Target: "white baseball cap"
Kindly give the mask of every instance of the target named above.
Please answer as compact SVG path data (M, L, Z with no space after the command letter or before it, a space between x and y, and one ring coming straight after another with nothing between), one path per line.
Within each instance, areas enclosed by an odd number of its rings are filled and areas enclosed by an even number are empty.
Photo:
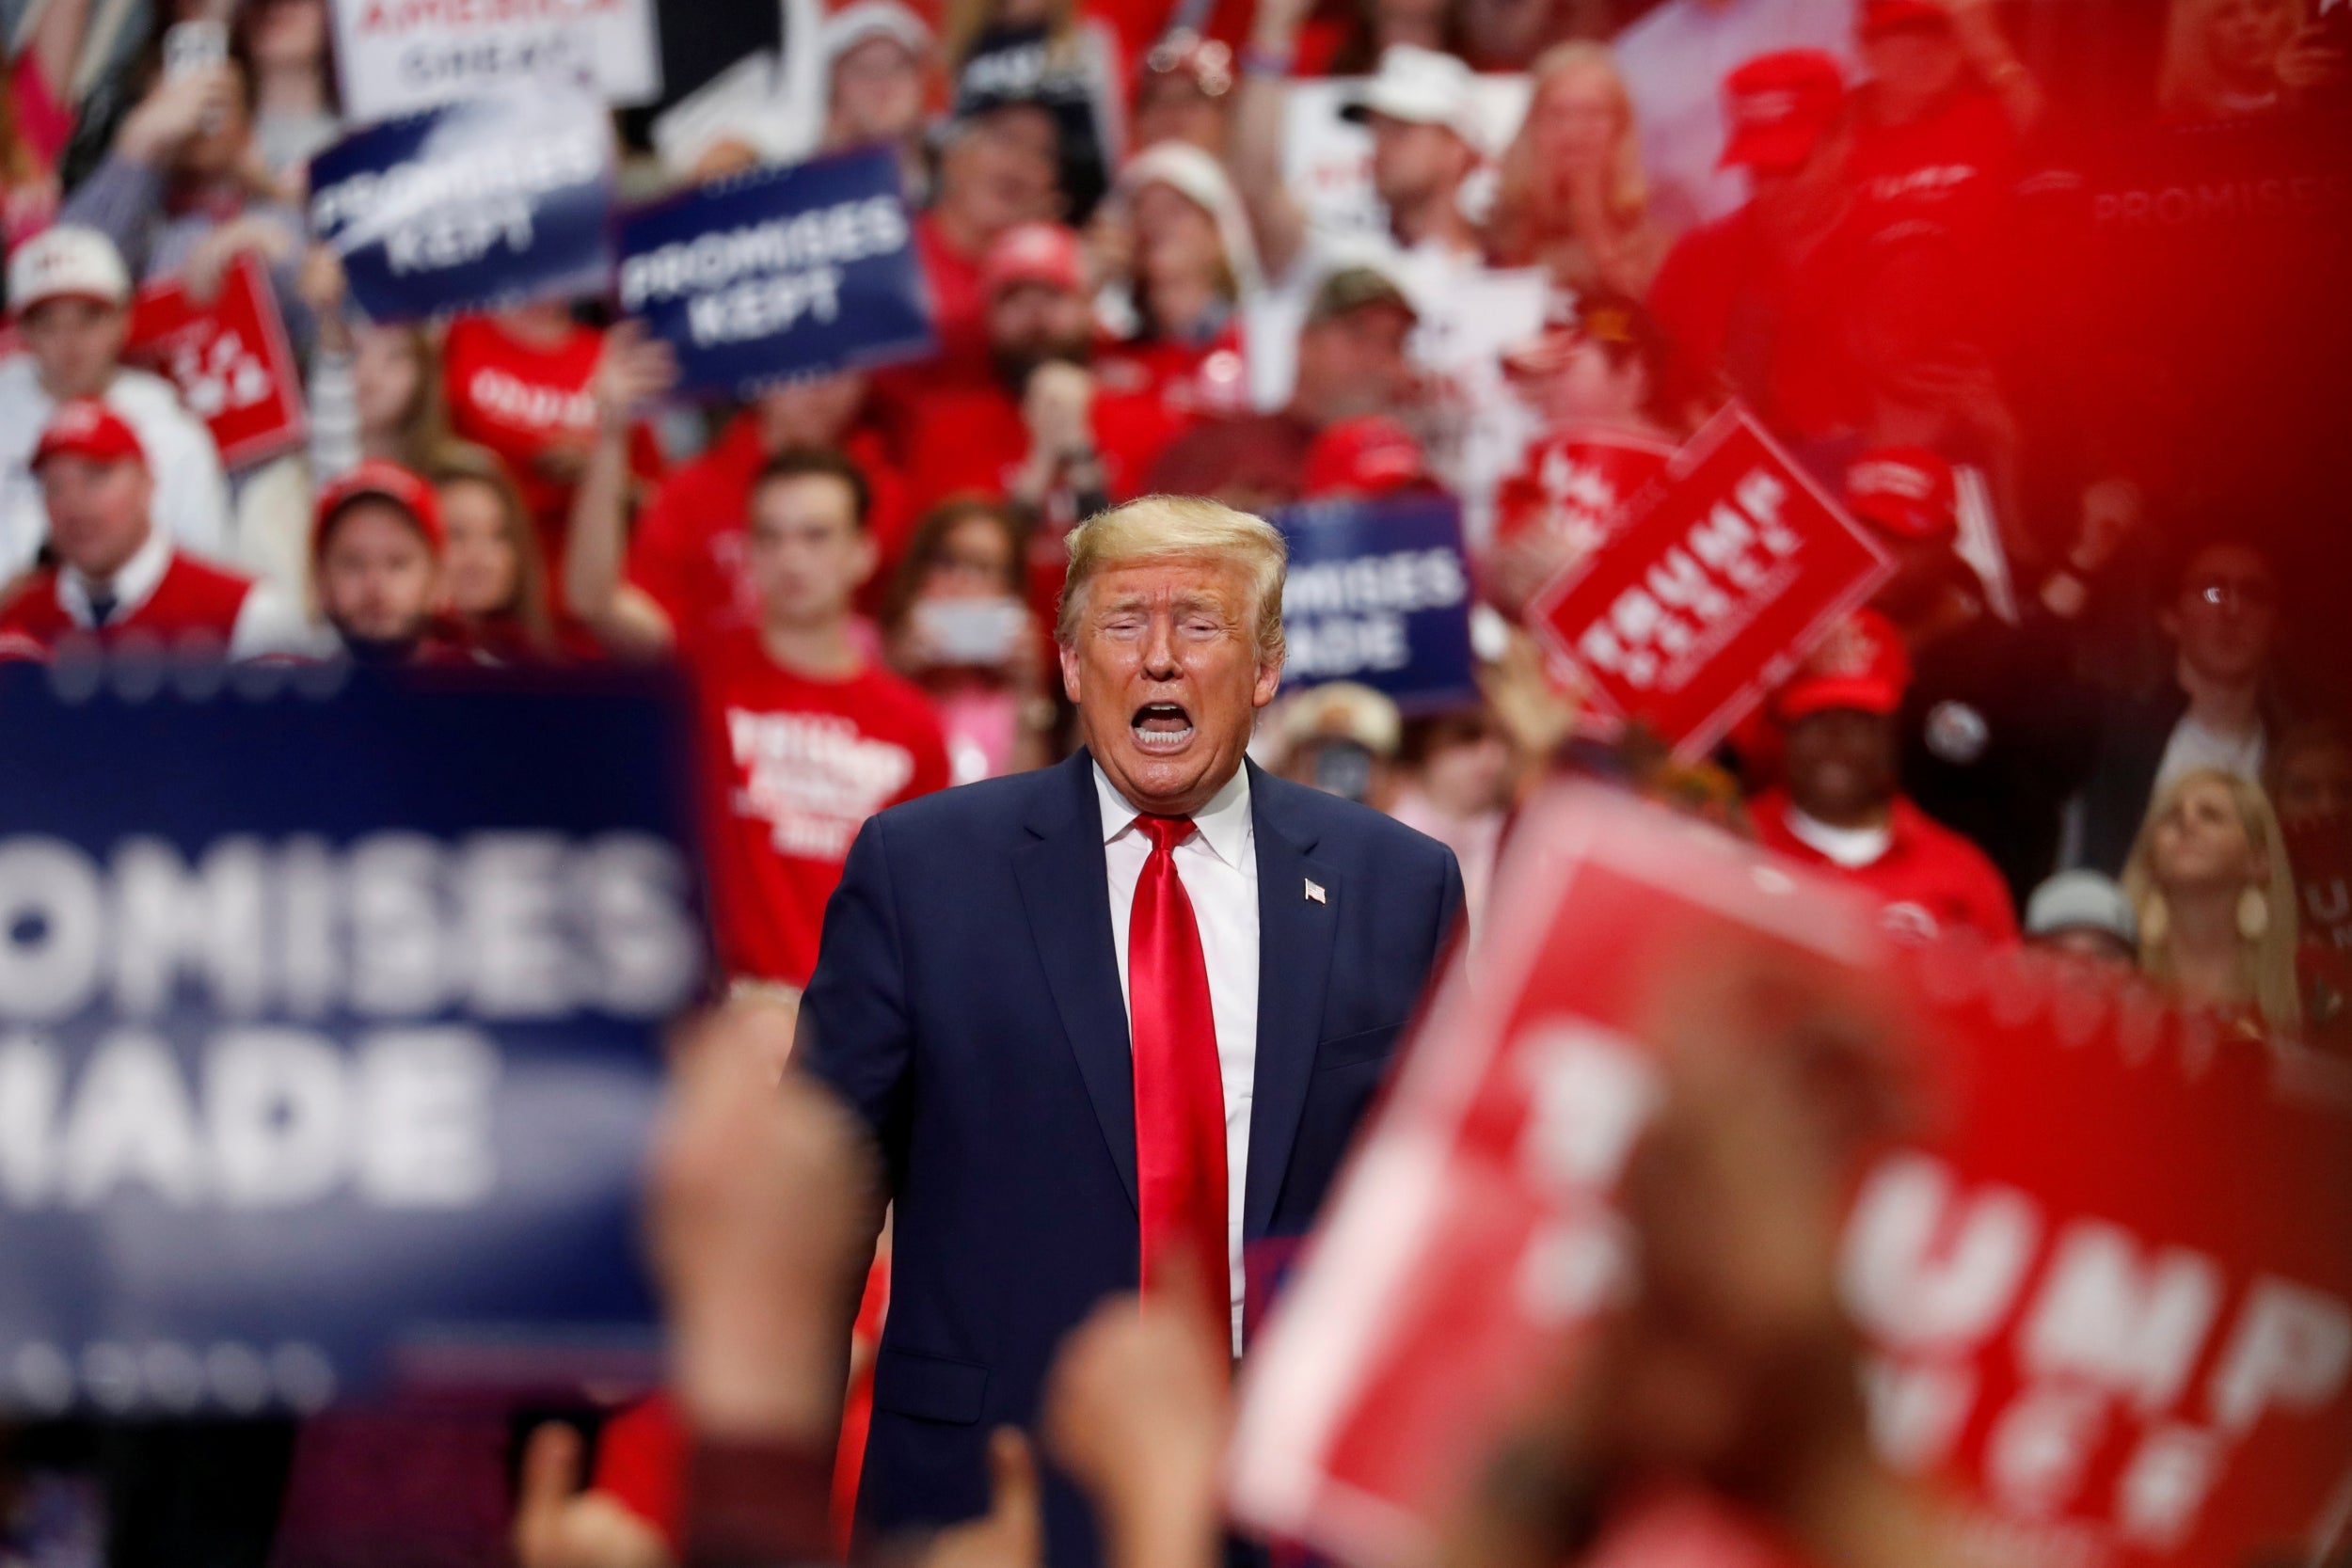
M2039 885L2029 896L2024 926L2028 936L2048 936L2070 930L2094 930L2111 936L2127 948L2137 948L2138 942L2137 915L2130 898L2117 883L2098 872L2081 869L2058 872Z
M97 230L75 225L56 225L20 245L9 259L7 271L8 306L11 313L19 316L42 301L61 297L83 297L119 307L129 302L132 285L124 263L112 240Z
M820 33L821 55L828 65L872 38L890 38L919 59L929 55L933 44L933 35L918 16L899 0L856 0L825 18Z
M1391 44L1382 52L1376 73L1368 80L1360 97L1342 110L1343 118L1360 122L1374 112L1405 122L1444 125L1476 147L1479 141L1475 100L1476 77L1466 62L1452 55L1410 44Z

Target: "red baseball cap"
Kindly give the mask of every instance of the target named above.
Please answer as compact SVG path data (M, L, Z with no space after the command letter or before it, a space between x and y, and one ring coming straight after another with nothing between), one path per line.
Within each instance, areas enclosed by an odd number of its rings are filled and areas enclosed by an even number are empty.
M1078 234L1066 225L1047 222L1029 222L1014 226L999 236L988 252L983 268L984 292L992 297L1004 289L1020 283L1041 283L1072 292L1084 292L1084 270Z
M1319 433L1306 458L1302 494L1309 499L1346 495L1377 497L1427 482L1428 476L1423 452L1413 436L1397 420L1385 415L1367 415L1337 421Z
M1724 166L1745 166L1763 173L1788 173L1805 162L1840 113L1846 94L1842 72L1835 57L1820 50L1788 50L1753 57L1727 74L1723 84L1727 119L1732 129L1720 163Z
M422 478L398 464L380 459L367 459L326 487L319 497L311 543L314 556L324 546L332 521L353 503L369 498L388 500L405 512L437 555L442 550L445 535L436 493Z
M1884 717L1898 712L1913 674L1908 654L1896 628L1883 614L1866 608L1853 611L1813 649L1794 675L1781 687L1772 705L1776 716L1784 724L1834 708L1852 708Z
M1955 482L1951 466L1938 452L1919 446L1876 449L1851 463L1845 474L1847 502L1854 515L1899 541L1933 542L1950 537L1956 529Z
M1883 31L1916 25L1950 26L1950 10L1938 0L1864 0L1858 23L1858 32L1865 37Z
M93 398L76 398L59 404L43 429L28 466L36 471L53 456L72 455L102 463L131 461L146 466L145 451L130 425L103 402Z

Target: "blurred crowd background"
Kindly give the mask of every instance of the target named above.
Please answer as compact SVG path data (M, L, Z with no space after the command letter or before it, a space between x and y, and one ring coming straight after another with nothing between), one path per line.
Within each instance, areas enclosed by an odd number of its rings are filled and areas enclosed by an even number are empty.
M2305 895L2340 876L2352 779L2344 609L2351 583L2352 5L2277 0L878 0L658 7L664 100L612 117L632 198L853 148L898 152L937 335L929 359L796 379L726 407L675 401L670 356L602 298L553 299L422 326L367 321L306 219L306 162L342 135L331 0L7 0L0 165L8 260L0 397L0 652L41 660L76 637L212 626L242 655L516 667L675 658L696 695L718 949L730 976L793 989L808 978L825 899L860 821L909 795L1052 762L1075 743L1050 641L1066 531L1103 505L1153 492L1200 493L1259 514L1305 502L1444 493L1461 503L1483 701L1429 711L1343 682L1287 693L1260 724L1263 766L1382 808L1456 849L1477 917L1523 791L1555 769L1618 776L1878 892L1901 928L2042 942L2147 974L2238 1024L2345 1049L2346 921ZM1527 632L1528 609L1694 431L1737 399L1896 557L1896 577L1704 765L1675 765L1643 736L1596 737L1577 683ZM208 299L241 257L260 262L304 374L306 450L233 468L171 383L121 362L134 290L170 277Z

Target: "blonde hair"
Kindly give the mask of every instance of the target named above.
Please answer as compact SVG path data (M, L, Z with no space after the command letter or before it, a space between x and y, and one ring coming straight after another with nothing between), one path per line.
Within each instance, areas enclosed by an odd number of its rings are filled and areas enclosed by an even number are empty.
M2266 879L2258 887L2268 904L2269 919L2263 936L2250 942L2240 936L2239 981L2270 1028L2292 1030L2300 1026L2301 1011L2296 959L2298 937L2296 895L2281 828L2261 785L2219 768L2193 768L2174 779L2152 802L2123 871L2122 882L2137 916L2141 932L2140 967L2150 977L2168 982L2173 976L2167 919L2151 915L2164 896L2153 865L2154 829L2193 787L2217 784L2229 793L2250 846L2267 861Z
M1532 93L1518 130L1501 159L1490 238L1499 262L1522 265L1543 260L1543 252L1562 239L1572 239L1592 254L1593 269L1599 270L1601 252L1629 248L1647 223L1648 195L1630 99L1608 45L1591 40L1569 40L1545 51L1531 67ZM1546 94L1560 80L1575 73L1597 73L1604 79L1621 124L1607 173L1606 212L1613 234L1575 234L1573 217L1561 202L1537 141ZM1647 279L1631 288L1608 279L1626 293L1640 293ZM1590 284L1588 278L1563 281Z
M1251 577L1259 658L1263 664L1279 664L1284 655L1281 605L1288 547L1280 531L1263 519L1201 497L1151 495L1113 507L1085 521L1068 534L1068 568L1057 610L1057 639L1066 646L1075 642L1087 583L1099 572L1109 567L1174 557L1207 556L1233 560L1246 566Z
M2159 110L2169 117L2201 120L2223 116L2223 86L2215 71L2205 35L2212 15L2221 0L2173 0L2167 17L2156 94ZM2286 20L2290 36L2297 17L2296 0L2255 0Z

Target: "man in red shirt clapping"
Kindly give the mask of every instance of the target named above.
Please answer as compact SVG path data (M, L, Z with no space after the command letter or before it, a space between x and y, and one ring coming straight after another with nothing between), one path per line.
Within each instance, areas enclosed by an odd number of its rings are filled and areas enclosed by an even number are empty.
M1772 713L1782 729L1786 784L1751 802L1756 838L1777 852L1844 876L1882 897L1888 927L1926 939L1964 928L1997 943L2017 941L2017 923L2006 883L1986 855L1970 841L1932 820L1899 792L1897 766L1899 736L1895 723L1910 676L1909 657L1893 626L1874 610L1856 611L1823 642L1772 701Z

